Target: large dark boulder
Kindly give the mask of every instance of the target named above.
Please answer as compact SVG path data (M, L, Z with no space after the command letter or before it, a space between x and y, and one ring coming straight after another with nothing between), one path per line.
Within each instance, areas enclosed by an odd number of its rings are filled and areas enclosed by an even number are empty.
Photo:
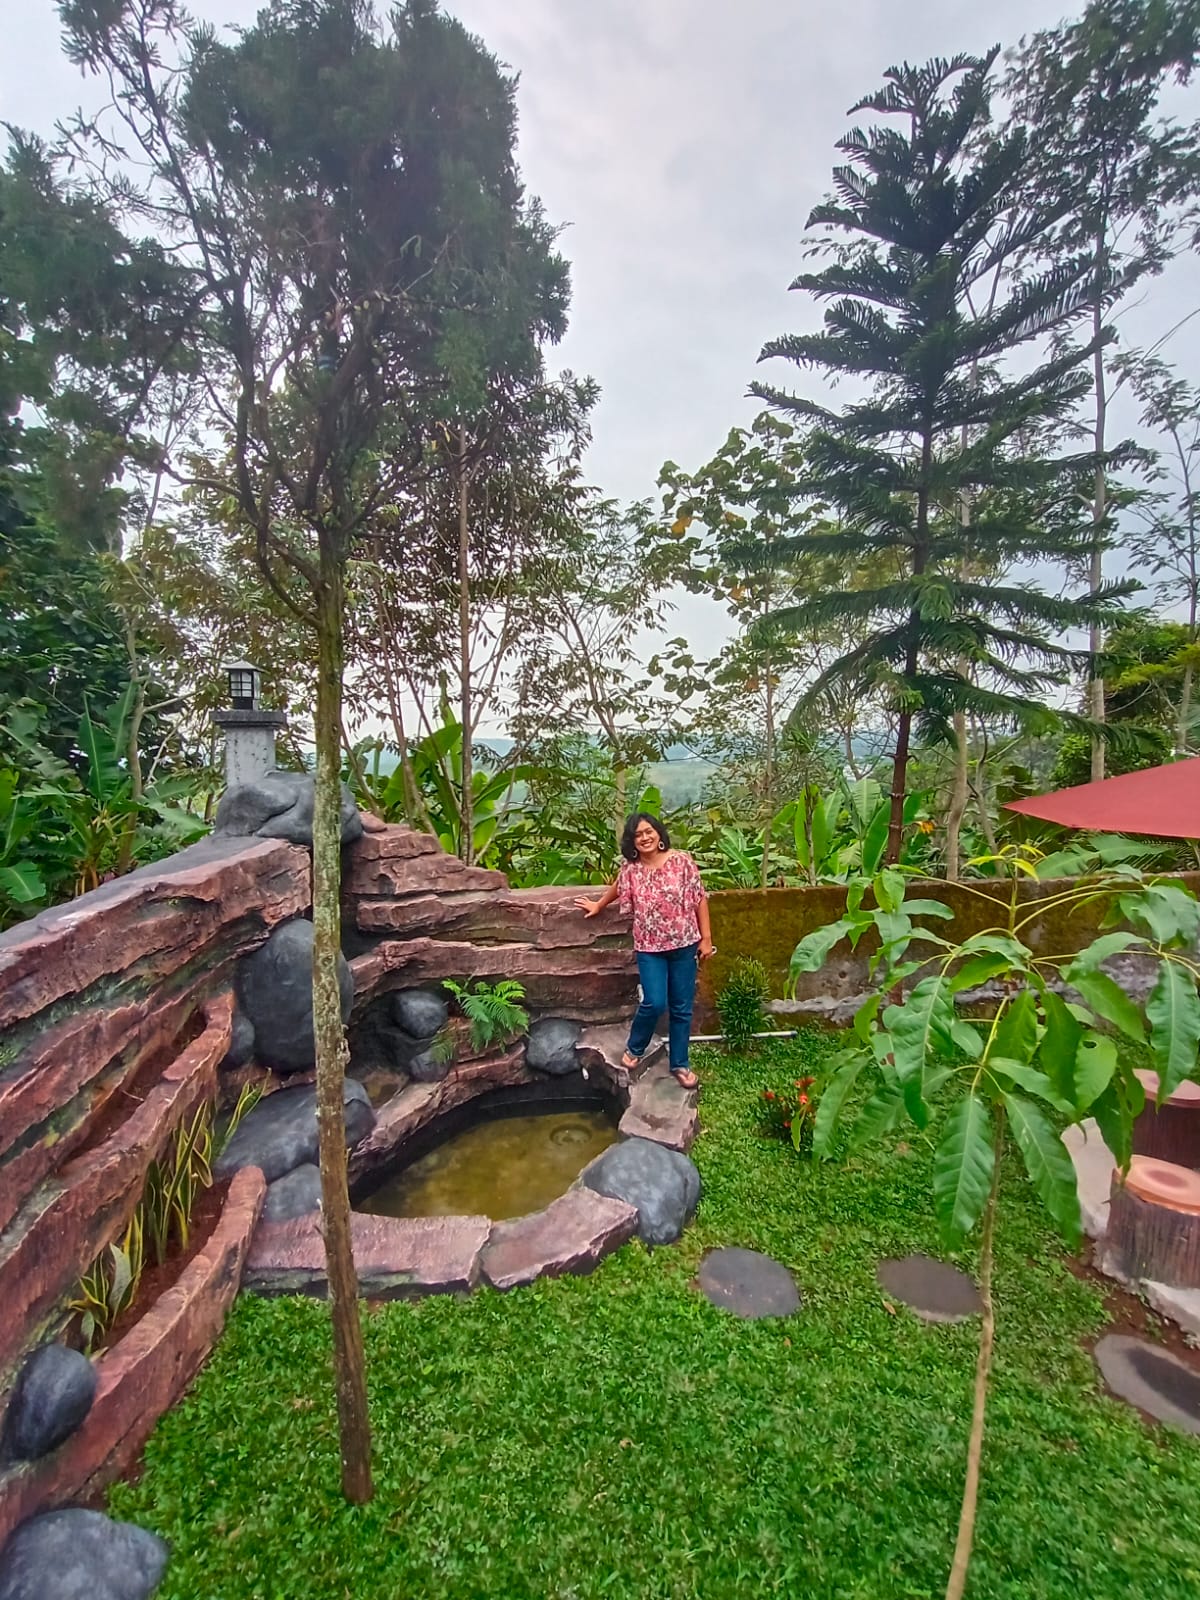
M280 1090L264 1098L242 1119L214 1167L215 1176L226 1177L246 1166L258 1166L269 1183L306 1164L317 1164L319 1152L315 1086ZM347 1147L353 1148L373 1129L376 1118L363 1085L348 1078L343 1085L344 1112Z
M316 1062L312 999L312 976L313 924L300 918L277 926L265 943L238 963L236 982L238 1006L254 1030L254 1053L259 1063L284 1074L312 1070ZM338 977L343 1022L348 1021L353 1001L354 979L348 963L338 955Z
M73 1508L41 1514L18 1527L0 1553L0 1600L147 1600L161 1580L168 1558L168 1546L157 1536L132 1524L116 1522L97 1511Z
M218 806L213 831L217 834L281 839L294 844L312 847L314 780L310 774L277 770L272 770L253 782L235 786L225 792ZM341 836L343 844L357 840L363 833L362 819L349 788L343 783L341 801Z
M409 1060L407 1069L412 1081L419 1083L435 1083L443 1081L448 1075L452 1061L449 1056L442 1056L430 1049L424 1049Z
M264 1222L289 1221L320 1209L322 1196L319 1165L313 1163L305 1163L268 1184L261 1215Z
M7 1461L38 1459L64 1442L82 1424L94 1400L98 1379L93 1363L81 1352L51 1342L32 1352L21 1367L5 1414L0 1456Z
M434 1037L449 1020L449 1004L439 992L429 989L415 988L395 992L391 997L390 1010L395 1024L413 1040L428 1040Z
M634 1138L612 1145L583 1169L580 1181L591 1190L635 1206L638 1212L637 1236L649 1245L660 1245L675 1242L694 1213L700 1197L700 1173L688 1157L649 1140Z
M576 1046L582 1033L582 1025L567 1019L548 1017L535 1021L530 1029L526 1058L527 1065L532 1069L553 1076L567 1075L575 1071L578 1065Z
M230 1046L222 1062L222 1068L234 1069L242 1067L250 1061L254 1053L255 1037L254 1026L241 1009L239 1005L235 1004L231 1026Z

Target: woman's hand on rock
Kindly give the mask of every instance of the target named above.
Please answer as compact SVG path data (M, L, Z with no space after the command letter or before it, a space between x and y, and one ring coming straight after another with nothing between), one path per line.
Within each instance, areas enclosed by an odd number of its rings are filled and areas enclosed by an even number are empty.
M600 901L593 901L583 897L577 897L574 903L576 907L584 912L585 916L590 917L595 916L601 909Z

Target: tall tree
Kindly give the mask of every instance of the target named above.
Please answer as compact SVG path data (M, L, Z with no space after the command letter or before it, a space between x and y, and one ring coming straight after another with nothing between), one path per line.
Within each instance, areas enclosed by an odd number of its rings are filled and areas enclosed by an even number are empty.
M383 507L403 501L423 475L429 421L460 409L455 395L475 368L486 370L498 327L516 365L526 344L560 328L567 295L567 273L522 191L514 159L515 85L480 44L430 0L408 0L381 28L366 0L282 0L230 44L190 21L177 0L60 0L69 50L80 64L107 77L116 128L77 123L72 143L98 185L157 226L186 266L197 312L188 329L207 386L211 417L226 433L228 469L205 481L253 534L263 575L315 632L317 664L315 811L313 833L314 1008L323 1210L345 1493L360 1502L372 1493L362 1338L350 1237L342 1088L347 1053L338 994L341 754L347 569L352 551ZM528 272L496 270L527 253L542 265Z
M872 624L867 638L830 665L808 692L842 680L887 693L897 711L888 860L899 860L908 762L914 727L950 741L956 710L1027 726L1052 720L1043 699L1078 655L1051 636L1111 615L1114 596L1098 592L1074 600L1044 593L1029 583L983 581L971 574L966 540L996 565L1078 556L1087 528L1053 528L1029 512L1078 471L1078 461L1028 456L1014 446L1033 425L1066 414L1086 392L1089 346L1070 347L1017 373L1005 373L1004 358L1076 321L1088 308L1089 260L1070 255L976 310L968 292L1051 231L1059 217L1053 204L1028 209L1017 222L1005 221L1029 154L1022 130L995 134L989 126L993 52L889 71L884 89L855 106L902 122L852 130L838 144L848 163L834 171L836 195L813 211L808 224L848 237L841 246L827 236L814 241L813 252L833 259L820 271L803 273L792 285L827 303L824 332L782 338L766 346L761 359L779 357L868 385L866 396L838 410L761 384L753 392L813 424L808 443L812 490L840 509L842 525L809 537L813 549L846 560L878 557L895 575L858 591L812 594L778 617L779 625ZM964 498L976 508L968 530L960 517Z
M1112 348L1101 335L1116 306L1145 276L1162 270L1183 220L1179 204L1198 184L1197 131L1157 117L1161 95L1172 75L1186 81L1195 62L1200 34L1200 9L1193 0L1092 0L1081 18L1022 40L1006 79L1017 122L1029 129L1029 200L1036 205L1053 195L1064 208L1058 224L1034 246L1043 260L1082 251L1089 259L1088 314L1092 330L1093 407L1090 431L1094 460L1091 500L1092 537L1087 558L1090 588L1099 590L1110 526L1109 414ZM1099 661L1102 646L1100 621L1091 624L1090 714L1096 723L1103 723L1105 696ZM1092 779L1104 777L1104 741L1096 734L1092 741Z
M761 745L758 820L769 822L780 798L779 748L786 738L792 752L791 771L797 771L798 734L826 744L835 730L841 734L847 761L853 761L852 726L862 704L828 690L815 705L800 699L803 689L847 642L844 624L832 631L813 626L801 631L778 619L804 594L861 586L871 575L810 546L809 534L830 531L824 508L808 494L804 438L794 426L768 411L748 429L734 428L714 458L692 474L683 473L672 461L662 467L663 517L642 539L657 575L724 604L740 632L723 654L705 665L704 673L727 692L743 685L743 717L728 732L741 743L748 731L744 712L753 705L751 720ZM729 716L729 698L720 713ZM764 886L769 867L764 855ZM701 721L712 714L706 705Z
M1141 406L1141 423L1159 437L1161 444L1150 467L1151 491L1137 500L1133 508L1139 524L1126 534L1124 542L1142 568L1154 575L1155 585L1164 601L1183 610L1187 636L1174 664L1183 669L1173 741L1177 757L1187 753L1191 731L1193 688L1200 630L1200 388L1181 378L1161 357L1132 352L1121 358L1120 369Z

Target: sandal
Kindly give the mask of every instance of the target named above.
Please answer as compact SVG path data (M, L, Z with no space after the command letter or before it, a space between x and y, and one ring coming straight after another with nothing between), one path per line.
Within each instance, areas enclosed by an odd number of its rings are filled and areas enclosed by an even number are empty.
M688 1092L698 1089L699 1081L695 1073L688 1068L677 1068L671 1067L669 1071L679 1084L681 1088Z
M631 1054L627 1049L621 1059L621 1066L627 1070L633 1070L640 1066L642 1058Z

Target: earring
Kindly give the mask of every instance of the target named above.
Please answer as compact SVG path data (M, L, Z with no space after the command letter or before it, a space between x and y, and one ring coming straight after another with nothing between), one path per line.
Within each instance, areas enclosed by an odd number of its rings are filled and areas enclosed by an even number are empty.
M665 843L660 839L659 843L658 848L660 852L664 851L667 848Z

